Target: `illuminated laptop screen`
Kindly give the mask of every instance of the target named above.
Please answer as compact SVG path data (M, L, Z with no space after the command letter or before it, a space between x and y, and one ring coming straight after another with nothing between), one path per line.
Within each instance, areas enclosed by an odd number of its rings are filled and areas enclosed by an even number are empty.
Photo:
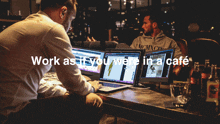
M168 49L170 50L165 50L153 52L146 53L144 57L143 64L142 72L141 77L141 82L149 82L147 81L156 82L167 82L170 74L171 66L173 65L169 65L166 63L167 59L172 59L173 57L174 52L173 49Z
M98 64L97 60L99 59L102 60L104 56L104 52L92 50L80 48L73 48L72 51L73 55L74 54L76 61L76 63L79 69L83 71L86 71L94 73L100 73L101 68L101 64Z
M104 57L105 62L103 62L101 74L100 72L100 80L111 81L124 83L133 84L135 80L138 67L138 62L140 58L140 52L106 52L105 56Z

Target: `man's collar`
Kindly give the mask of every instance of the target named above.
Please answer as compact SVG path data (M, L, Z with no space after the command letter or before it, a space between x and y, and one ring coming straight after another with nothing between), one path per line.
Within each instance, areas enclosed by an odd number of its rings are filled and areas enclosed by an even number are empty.
M160 38L164 36L165 36L162 30L161 29L160 33L155 36L155 40L156 38ZM143 33L143 37L148 38L154 38L151 36L147 36L144 34Z
M36 13L42 16L45 16L46 17L48 21L50 21L54 22L48 14L43 11L40 10Z
M165 36L165 35L161 29L160 33L155 36L155 38L160 38Z
M51 17L47 16L49 15L44 12L40 10L37 12L37 14L41 14L46 16L50 18Z

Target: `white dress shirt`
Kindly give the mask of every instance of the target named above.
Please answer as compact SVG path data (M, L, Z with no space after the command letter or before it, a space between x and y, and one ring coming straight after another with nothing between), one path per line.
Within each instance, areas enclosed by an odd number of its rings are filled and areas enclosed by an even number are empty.
M75 58L71 51L72 48L70 42L68 35L65 31L63 26L53 21L45 12L39 11L38 13L30 15L24 20L16 23L7 28L2 32L0 34L0 114L8 116L12 112L16 112L25 107L29 103L28 101L33 99L37 99L39 88L39 83L43 76L51 67L51 65L45 65L41 63L40 65L34 65L31 57L38 57L42 56L42 58L59 58L59 65L54 65L59 79L70 93L74 93L82 95L85 95L92 91L92 86L82 77L81 72L76 65L63 65L64 58ZM52 90L52 95L63 95L65 92L61 92L53 93L57 91L50 88L46 90Z

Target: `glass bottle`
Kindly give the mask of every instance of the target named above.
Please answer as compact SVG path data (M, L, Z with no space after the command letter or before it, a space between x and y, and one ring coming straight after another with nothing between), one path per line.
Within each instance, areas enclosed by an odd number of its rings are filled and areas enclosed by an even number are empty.
M192 57L189 57L188 71L189 72L188 79L188 83L191 84L190 80L193 70L193 61Z
M213 65L212 63L211 69L211 73L209 78L207 82L207 97L206 101L209 102L215 102L217 106L218 104L218 100L219 84L219 79L217 73L217 65Z
M211 70L210 61L211 60L207 59L206 58L204 68L201 74L201 96L202 98L206 98L207 90L207 83L208 79L210 76Z
M219 84L219 79L217 73L217 65L213 65L212 63L211 69L211 73L209 78L207 82L207 89L206 108L207 111L206 112L208 116L214 116L218 115L218 104L219 104L218 100Z
M192 76L190 78L191 91L191 95L192 99L195 98L199 97L200 96L201 86L201 75L199 67L199 62L195 62L194 65L194 69L192 73Z

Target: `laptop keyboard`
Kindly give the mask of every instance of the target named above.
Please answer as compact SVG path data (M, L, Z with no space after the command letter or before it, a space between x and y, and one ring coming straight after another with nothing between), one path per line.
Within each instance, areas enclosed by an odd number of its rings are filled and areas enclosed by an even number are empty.
M114 88L124 86L124 85L115 84L102 82L98 82L101 84L103 85L101 86L114 87Z

